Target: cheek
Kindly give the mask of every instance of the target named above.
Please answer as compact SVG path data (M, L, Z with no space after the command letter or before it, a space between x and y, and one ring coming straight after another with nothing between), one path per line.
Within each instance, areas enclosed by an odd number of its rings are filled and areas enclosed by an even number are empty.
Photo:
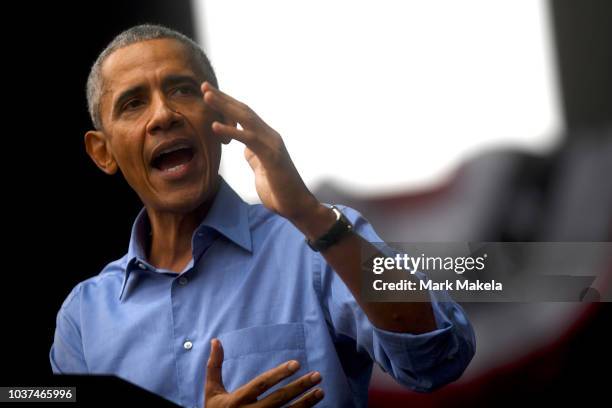
M186 102L176 108L192 123L208 131L213 121L221 119L221 115L212 109L201 100Z
M207 108L201 108L199 109L195 109L184 115L186 119L196 131L203 146L206 156L218 156L220 149L220 139L212 132L212 122L222 120L219 114Z
M142 159L132 156L127 156L122 158L122 163L119 164L126 178L135 182L138 182L144 178L146 172L142 163Z
M220 161L221 151L221 147L220 143L213 143L209 142L206 147L207 151L207 164L209 168L214 168L218 166Z
M112 146L113 154L124 176L129 180L138 180L144 172L142 153L142 139L135 135L123 135L120 137L115 137L111 146Z

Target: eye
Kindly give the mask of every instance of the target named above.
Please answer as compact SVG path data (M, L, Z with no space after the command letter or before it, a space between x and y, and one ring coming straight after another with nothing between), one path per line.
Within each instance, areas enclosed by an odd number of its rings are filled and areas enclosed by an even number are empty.
M145 103L142 100L135 98L129 100L123 105L122 110L125 111L133 110Z
M197 93L193 86L189 85L181 85L172 89L171 94L174 95L181 96L185 96L196 95Z

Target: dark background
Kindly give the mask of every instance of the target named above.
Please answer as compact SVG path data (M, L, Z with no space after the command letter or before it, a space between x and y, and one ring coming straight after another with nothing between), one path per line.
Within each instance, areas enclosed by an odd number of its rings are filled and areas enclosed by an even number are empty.
M122 256L126 250L132 221L140 207L138 199L121 178L106 176L91 163L83 148L83 133L90 128L84 89L89 68L102 48L119 32L135 24L149 22L164 24L190 35L194 35L190 1L131 1L50 2L18 5L16 1L4 11L3 61L4 121L3 165L5 222L3 238L2 317L2 385L44 385L52 382L48 354L53 338L56 313L69 291L79 282L98 273L106 263ZM593 1L551 0L557 59L559 66L563 112L568 138L577 137L582 129L592 129L612 122L612 1ZM562 355L538 361L528 372L500 373L495 385L482 389L482 394L464 398L471 403L518 402L534 396L549 399L573 397L587 402L604 392L609 373L611 335L608 327L612 322L609 304L604 304L571 342ZM532 389L529 373L552 365L562 363L562 370L548 381L548 386Z

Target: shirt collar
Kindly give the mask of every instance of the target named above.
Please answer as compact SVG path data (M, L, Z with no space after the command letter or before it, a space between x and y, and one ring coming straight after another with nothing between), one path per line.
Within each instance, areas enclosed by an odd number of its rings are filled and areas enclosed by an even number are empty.
M207 228L212 228L237 245L252 253L252 242L248 215L249 207L225 181L222 177L219 177L219 188L210 209L194 233L192 243L204 236ZM142 208L133 223L128 249L126 270L120 296L121 300L131 270L139 264L149 265L146 261L146 247L151 228L146 208Z
M195 233L202 231L204 227L209 227L214 229L247 251L252 252L252 242L249 221L249 205L243 201L233 189L220 176L220 183L219 190L212 205L200 226L196 229Z

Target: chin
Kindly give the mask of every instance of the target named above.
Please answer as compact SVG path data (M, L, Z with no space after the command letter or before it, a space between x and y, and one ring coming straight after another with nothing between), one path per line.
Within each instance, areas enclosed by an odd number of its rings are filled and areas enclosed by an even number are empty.
M209 200L211 193L207 190L203 190L201 187L197 189L187 189L175 191L166 194L162 197L159 197L158 203L155 207L162 211L177 213L187 213L195 211Z

